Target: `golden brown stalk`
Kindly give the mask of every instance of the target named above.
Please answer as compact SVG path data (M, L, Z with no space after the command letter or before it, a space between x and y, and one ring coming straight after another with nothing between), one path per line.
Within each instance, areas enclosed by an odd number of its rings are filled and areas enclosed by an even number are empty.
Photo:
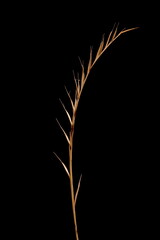
M81 69L81 73L79 78L79 73L77 79L74 74L74 76L73 76L75 84L75 90L74 99L72 99L70 94L67 89L68 88L65 88L71 104L72 108L72 113L70 114L60 99L63 108L69 120L70 124L70 129L69 136L66 132L61 125L57 119L57 122L63 133L65 137L68 144L69 150L69 170L67 167L64 163L59 157L56 153L54 153L55 155L61 163L65 170L68 176L69 176L70 184L71 199L73 216L75 232L76 240L79 240L76 213L76 203L79 190L82 176L81 174L77 187L76 194L74 190L73 168L73 143L75 124L76 117L76 113L78 108L79 102L84 86L92 68L101 56L116 39L123 34L132 30L137 29L135 28L123 29L118 34L118 23L117 26L114 26L108 37L106 41L105 42L104 34L103 36L98 49L95 55L95 57L93 60L92 48L90 48L90 54L88 64L85 72L85 67L81 60L80 59Z

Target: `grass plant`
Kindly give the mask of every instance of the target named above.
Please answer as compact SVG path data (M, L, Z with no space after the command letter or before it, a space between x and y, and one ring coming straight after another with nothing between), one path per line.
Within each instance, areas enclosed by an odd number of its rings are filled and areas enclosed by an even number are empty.
M69 133L64 129L60 122L56 119L57 122L64 135L65 138L68 145L68 167L66 166L62 160L57 154L58 153L53 152L57 159L59 160L63 167L68 177L70 184L71 203L72 205L73 219L75 234L75 240L79 240L78 229L76 213L76 204L79 191L81 183L82 175L80 177L77 185L77 189L76 190L74 189L73 166L73 147L74 135L76 116L77 111L83 90L86 82L92 69L96 63L100 58L106 51L113 42L123 34L136 29L138 27L132 28L125 29L127 28L125 28L120 31L118 31L118 24L115 24L108 36L106 40L104 34L96 52L93 58L93 49L91 46L90 50L89 59L87 65L85 66L83 62L79 59L81 67L81 72L76 74L73 71L73 79L75 86L74 99L71 95L65 86L65 90L71 105L72 112L70 113L67 109L64 103L60 100L60 102L68 118L68 120L70 124L70 128Z

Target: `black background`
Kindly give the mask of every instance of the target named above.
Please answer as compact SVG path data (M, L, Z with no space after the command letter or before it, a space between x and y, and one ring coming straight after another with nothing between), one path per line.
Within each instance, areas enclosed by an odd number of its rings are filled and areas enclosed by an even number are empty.
M54 150L63 160L68 167L67 157L68 152L67 144L63 135L55 120L57 117L68 133L69 127L65 114L59 101L60 97L69 109L69 103L65 92L64 85L73 92L73 79L72 70L80 71L78 56L87 63L90 46L96 51L104 33L106 39L114 24L119 22L119 31L125 28L139 27L139 29L126 33L116 40L99 60L93 69L88 79L83 92L77 114L75 133L74 152L74 166L75 188L81 172L83 176L77 204L77 217L80 239L113 239L118 236L126 239L139 236L153 236L157 224L153 219L155 212L157 174L157 154L158 144L156 140L157 132L158 79L152 66L156 53L156 43L153 35L155 23L153 17L156 7L140 6L134 2L126 4L109 3L104 1L87 5L82 2L78 3L38 4L8 6L3 20L6 25L4 39L5 44L3 48L5 52L4 62L6 67L4 82L7 92L3 100L7 107L5 108L6 116L5 140L7 144L3 183L5 190L5 204L4 208L5 214L4 225L7 225L6 235L10 233L18 238L31 237L60 240L75 239L70 197L69 181L63 167L53 154Z

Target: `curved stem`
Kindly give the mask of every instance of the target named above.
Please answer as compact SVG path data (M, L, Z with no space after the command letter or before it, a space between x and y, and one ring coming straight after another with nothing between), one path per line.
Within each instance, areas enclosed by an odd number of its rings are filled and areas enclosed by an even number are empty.
M72 107L72 118L66 108L62 102L61 100L61 103L66 113L68 118L71 125L70 134L68 138L68 136L58 121L57 121L69 145L69 172L68 170L63 162L58 158L62 164L66 171L70 179L70 185L71 199L73 216L75 232L76 240L79 240L77 223L76 210L75 206L76 204L77 195L78 191L77 191L75 196L74 190L73 171L73 166L72 162L73 156L73 140L75 124L76 114L79 102L84 86L89 75L91 70L98 60L102 55L115 40L121 35L129 31L136 29L137 28L124 29L118 33L117 32L118 28L118 24L117 27L113 28L108 37L107 41L105 42L103 37L101 42L97 51L97 53L94 59L92 59L92 48L90 51L90 55L89 60L86 72L85 69L84 64L80 61L82 69L81 70L81 77L80 79L78 74L78 79L74 78L75 83L76 87L75 92L75 97L73 101L69 93L66 88L66 91L68 96ZM78 189L76 190L79 190L79 186Z

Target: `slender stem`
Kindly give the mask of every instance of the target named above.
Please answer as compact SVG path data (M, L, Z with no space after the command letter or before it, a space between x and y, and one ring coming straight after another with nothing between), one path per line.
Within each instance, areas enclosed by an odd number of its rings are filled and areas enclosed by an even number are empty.
M74 224L76 239L77 240L79 240L78 232L77 221L75 205L75 195L74 190L73 173L73 166L72 162L73 154L73 142L74 128L75 124L76 108L74 112L73 110L72 122L70 134L70 138L69 153L69 164L70 180L70 184L71 198L72 208Z

